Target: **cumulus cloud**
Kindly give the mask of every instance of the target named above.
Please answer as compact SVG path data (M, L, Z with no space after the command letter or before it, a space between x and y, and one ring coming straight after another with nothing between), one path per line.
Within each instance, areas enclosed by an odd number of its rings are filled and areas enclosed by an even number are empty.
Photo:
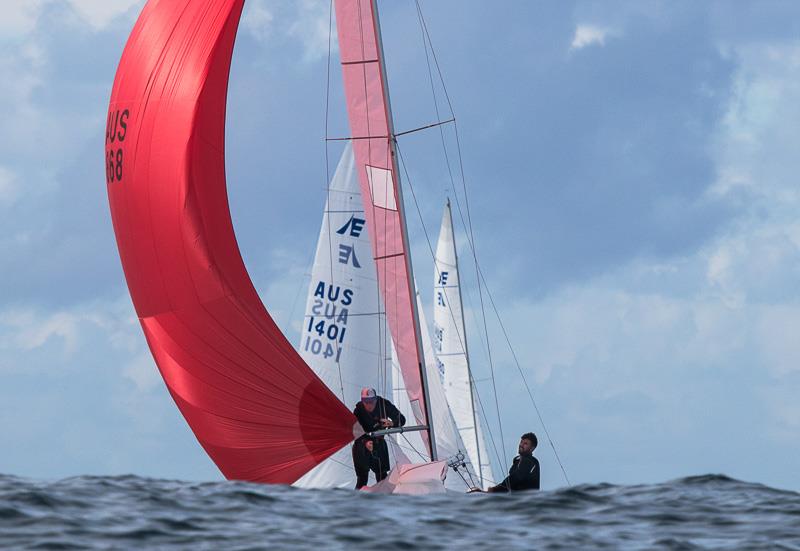
M69 2L76 12L95 29L101 29L105 27L116 18L129 12L135 6L140 6L144 4L144 0L69 0Z
M84 474L117 474L135 472L145 475L219 479L220 475L205 455L172 402L149 352L127 295L116 300L89 302L54 311L27 306L0 309L0 444L4 451L0 464L0 471L24 475L57 477ZM58 461L52 461L53 452L57 449Z
M661 442L664 433L676 434L687 448L711 438L719 448L713 452L717 464L736 472L733 462L728 463L725 454L747 454L721 434L707 436L708 425L770 427L755 435L763 450L787 445L800 424L796 397L800 391L800 345L795 332L800 323L800 223L796 222L800 206L800 162L792 145L800 142L800 130L794 122L800 115L800 67L797 44L749 46L736 51L742 61L734 78L734 90L712 142L717 181L706 191L736 205L733 216L717 235L692 251L673 257L640 256L581 284L567 285L539 302L516 299L506 313L520 357L529 359L528 371L540 392L563 400L551 406L550 414L558 414L562 433L584 434L582 425L590 420L594 432L602 426L605 441L614 440L618 452L635 457L646 447L664 454ZM637 422L631 416L658 424L658 433L637 432L636 444L629 447L625 439ZM497 350L500 363L511 360Z
M30 350L41 347L53 337L60 337L64 343L64 350L66 354L70 354L76 349L78 330L77 326L78 318L71 313L63 312L58 312L50 314L42 314L29 310L0 312L0 326L3 330L0 334L0 345L7 349L18 347L24 350Z
M800 46L794 42L770 44L759 43L736 48L733 54L741 60L741 67L734 85L735 93L715 144L720 166L720 175L713 189L714 193L733 199L739 198L746 202L757 201L769 201L775 206L797 205L800 200L800 187L793 184L799 180L800 159L790 154L795 140L800 134L792 125L783 124L786 119L800 115L800 108L789 99L800 97L800 86L795 77L800 74Z
M0 20L0 41L5 41L23 36L29 32L34 26L44 0L5 0L3 6L3 16Z
M125 296L113 301L93 301L66 308L48 310L33 306L10 306L0 309L0 349L5 350L7 357L22 352L45 348L66 358L91 344L91 335L101 332L106 346L123 354L135 354L142 351L142 341L138 324L132 311L129 298Z
M34 96L44 83L43 69L46 62L46 52L39 42L30 37L10 42L0 54L0 74L14 75L14 78L5 78L0 80L0 115L4 121L0 133L0 144L2 157L10 158L14 155L24 154L32 150L42 136L45 127L44 114L36 102Z
M152 356L149 352L142 352L129 361L122 369L122 373L125 378L133 382L136 387L139 391L150 391L159 385L162 380L154 363Z
M337 39L335 28L331 29L330 24L330 2L323 0L301 0L297 4L297 17L289 28L289 35L301 41L304 46L305 58L312 62L328 55L329 35L332 49Z
M593 45L598 45L603 46L607 38L615 33L609 28L589 24L580 24L576 27L570 49L577 50Z
M34 28L44 9L56 5L58 0L4 0L3 7L3 16L0 20L0 40L11 40L20 38L30 33ZM134 7L143 5L144 0L67 0L67 4L72 8L73 13L92 26L94 30L102 29L117 17L126 13Z
M264 0L254 0L246 5L246 10L243 16L242 23L245 29L257 39L261 41L267 40L271 35L273 31L272 23L275 17L272 11L268 9Z
M277 46L282 41L288 39L302 47L303 59L307 62L314 62L327 56L328 49L330 14L331 4L325 0L284 0L267 3L263 0L255 0L246 4L242 20L242 27L258 41L264 43L271 41L273 46ZM335 49L337 38L334 26L331 35L331 47Z
M103 180L99 150L114 67L125 39L125 31L97 28L82 21L75 13L70 3L43 3L34 24L27 33L8 40L0 50L0 73L8 76L0 80L0 155L0 210L0 253L6 265L25 268L6 271L0 279L0 310L5 303L33 301L39 308L54 302L78 302L105 290L112 294L118 291L117 265L106 260L115 258L104 195L98 192ZM82 63L84 51L92 52L92 63ZM118 16L122 12L121 3L113 3Z

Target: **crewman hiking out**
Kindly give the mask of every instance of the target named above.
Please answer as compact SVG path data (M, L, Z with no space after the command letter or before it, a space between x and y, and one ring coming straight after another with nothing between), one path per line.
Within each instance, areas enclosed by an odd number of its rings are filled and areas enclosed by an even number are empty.
M538 439L534 433L530 432L522 435L519 445L518 450L519 455L515 457L509 470L509 474L501 483L487 489L486 491L490 493L499 493L512 492L526 490L536 490L540 489L540 465L538 459L533 456L533 452L536 448L538 444ZM474 488L473 491L481 491Z

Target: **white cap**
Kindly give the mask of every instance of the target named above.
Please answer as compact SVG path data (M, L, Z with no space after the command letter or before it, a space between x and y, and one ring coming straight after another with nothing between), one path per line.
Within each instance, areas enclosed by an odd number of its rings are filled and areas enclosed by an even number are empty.
M372 400L376 400L377 396L375 389L367 387L363 387L361 391L361 400L363 401Z

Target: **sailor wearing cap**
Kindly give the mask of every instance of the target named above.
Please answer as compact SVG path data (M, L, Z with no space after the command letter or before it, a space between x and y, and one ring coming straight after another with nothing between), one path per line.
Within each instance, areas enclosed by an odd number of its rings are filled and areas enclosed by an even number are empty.
M388 448L384 436L370 437L365 434L354 442L352 450L354 467L357 477L356 490L367 484L370 470L374 471L377 482L383 480L387 475L390 468ZM361 399L356 405L353 412L363 429L367 433L387 428L404 426L406 421L404 416L389 400L377 395L375 389L364 387L361 392Z

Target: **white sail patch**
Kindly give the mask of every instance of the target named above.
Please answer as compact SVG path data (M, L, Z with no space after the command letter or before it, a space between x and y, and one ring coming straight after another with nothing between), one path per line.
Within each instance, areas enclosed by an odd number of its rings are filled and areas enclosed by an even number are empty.
M396 211L397 207L391 170L371 166L367 165L366 167L372 198L373 205L388 210Z

